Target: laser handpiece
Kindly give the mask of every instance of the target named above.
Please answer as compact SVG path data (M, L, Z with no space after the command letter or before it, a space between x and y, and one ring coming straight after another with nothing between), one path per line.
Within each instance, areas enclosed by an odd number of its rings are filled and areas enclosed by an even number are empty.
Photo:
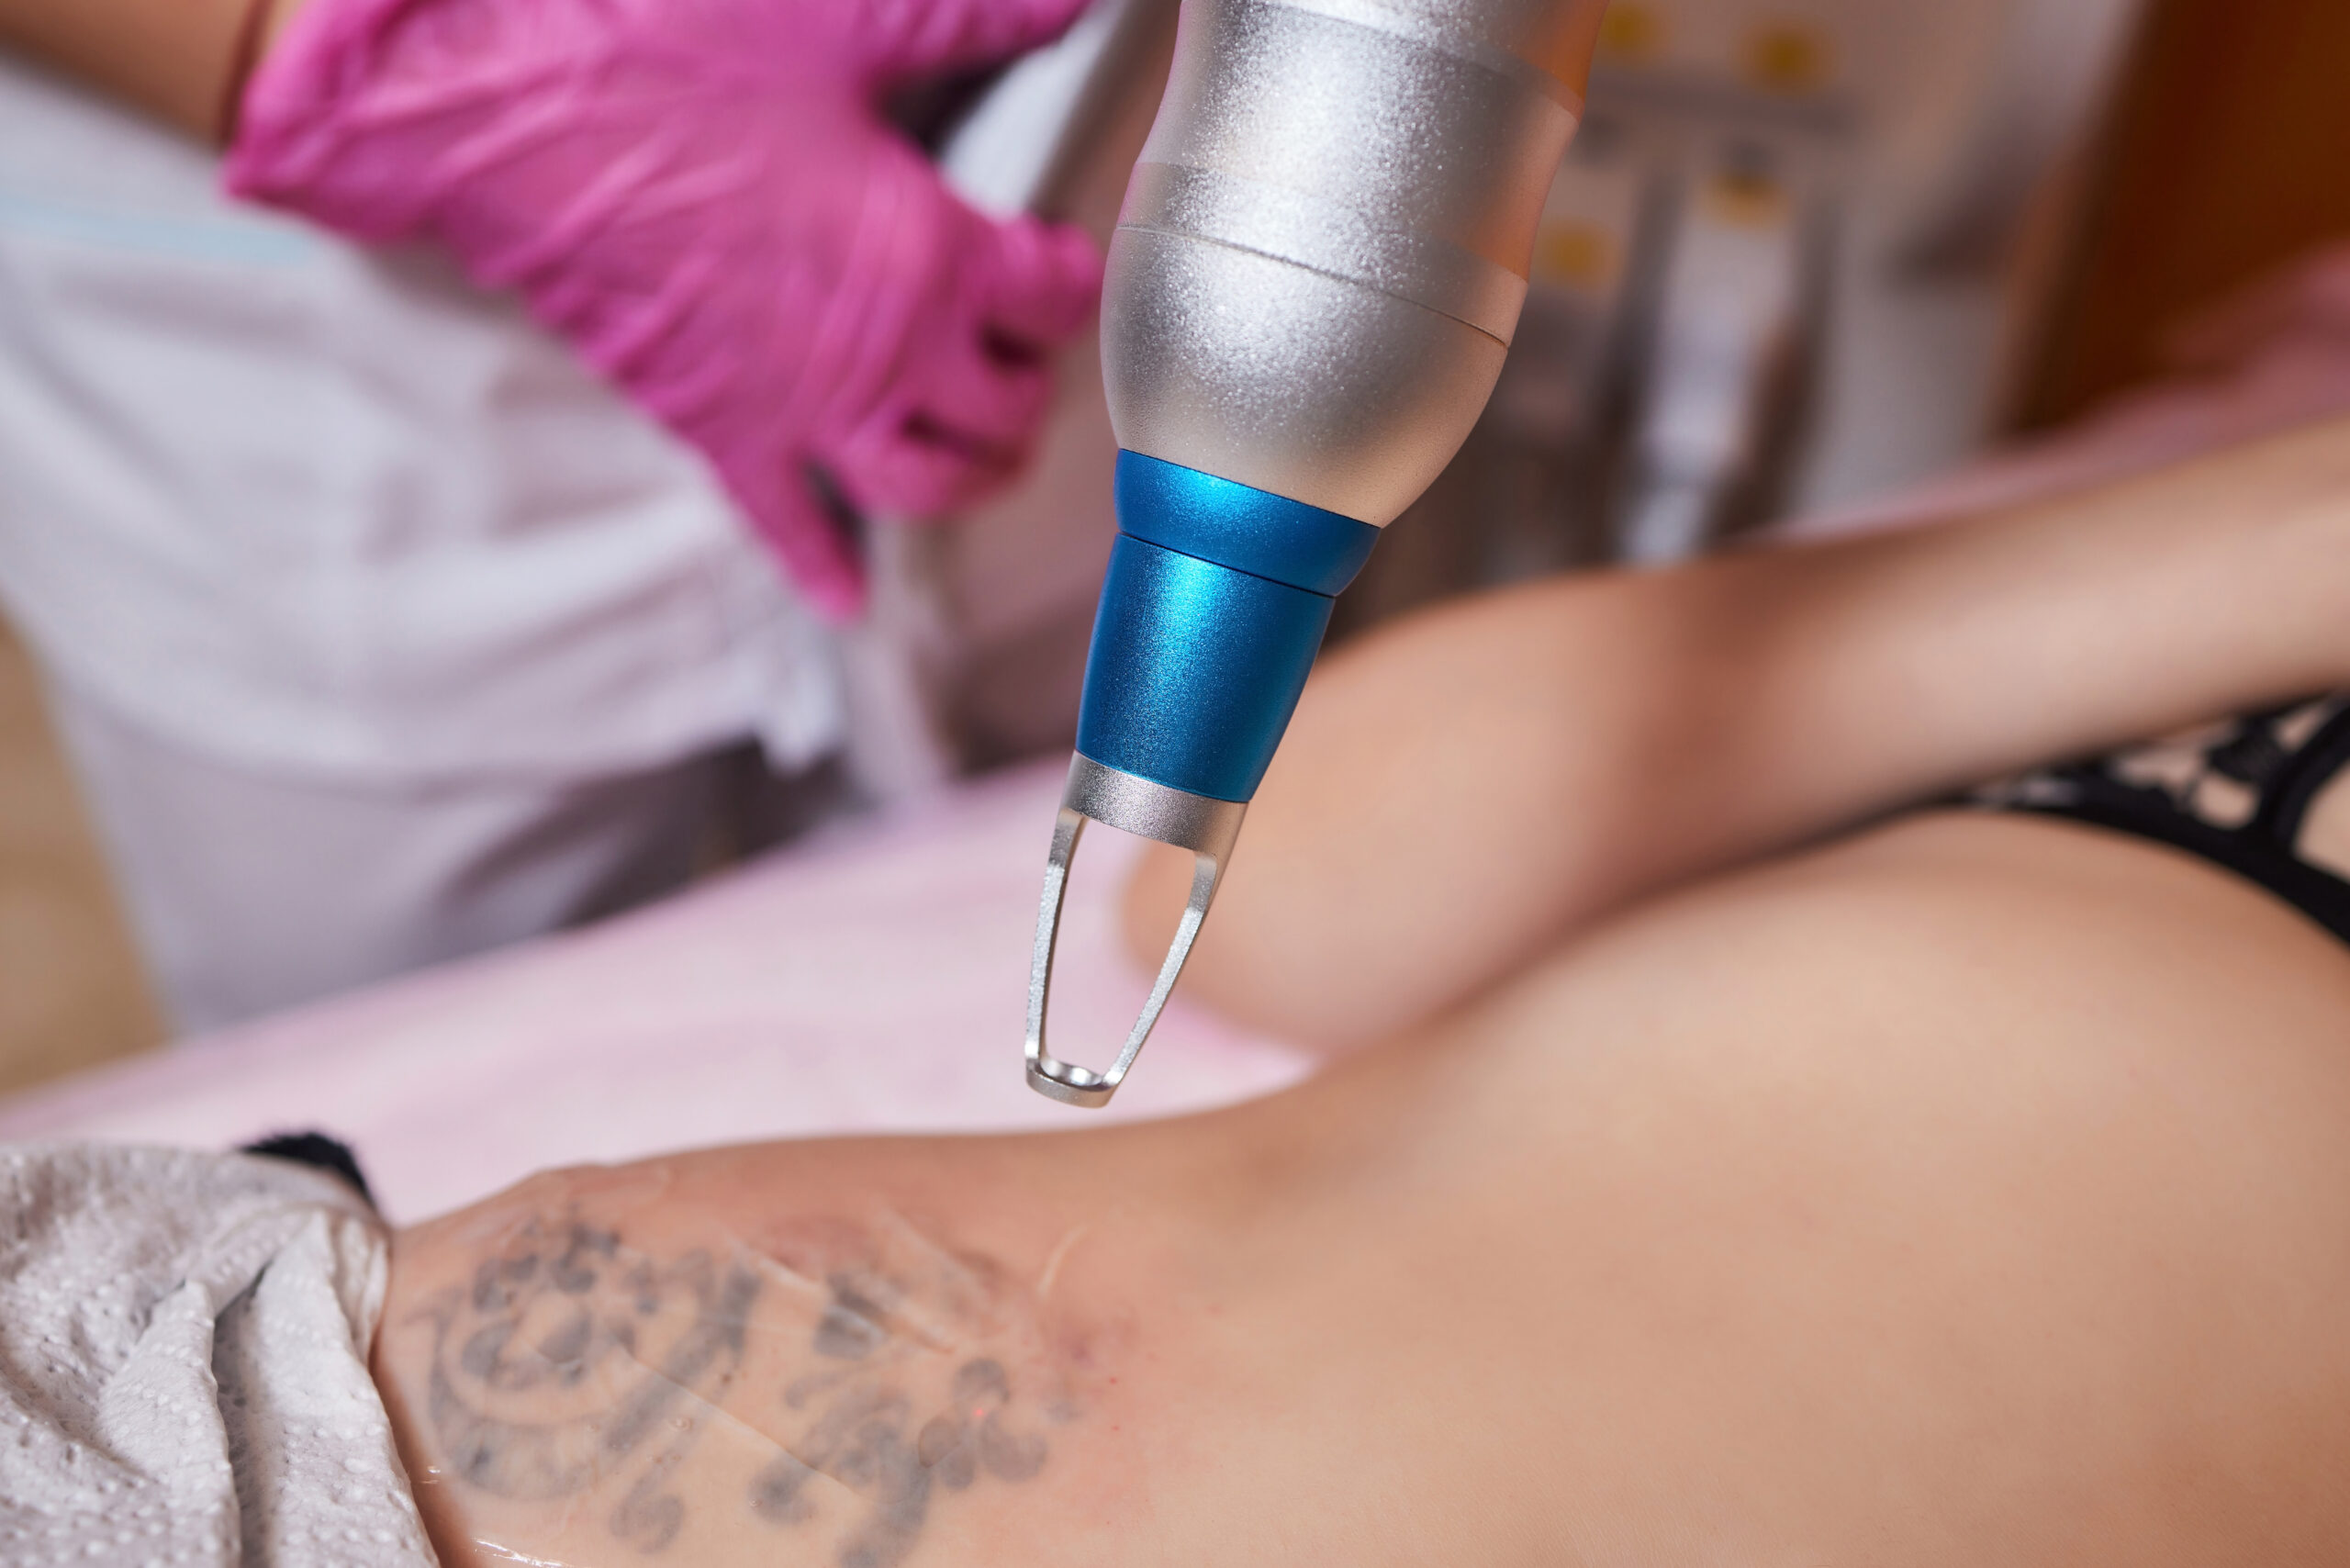
M1106 1104L1133 1064L1173 988L1225 874L1246 812L1300 696L1338 592L1357 575L1381 534L1451 459L1492 394L1524 299L1535 231L1557 164L1573 130L1601 0L1182 0L1170 79L1111 239L1102 316L1103 368L1118 454L1115 539L1090 647L1076 747L1051 843L1030 972L1025 1061L1032 1088L1080 1107ZM1111 1066L1097 1071L1053 1055L1045 1040L1054 948L1072 859L1088 820L1192 851L1195 869L1183 917L1140 1014Z

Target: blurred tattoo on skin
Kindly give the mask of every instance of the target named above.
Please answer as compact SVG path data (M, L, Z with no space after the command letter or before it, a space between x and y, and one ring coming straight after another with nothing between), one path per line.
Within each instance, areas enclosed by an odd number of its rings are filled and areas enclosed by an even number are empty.
M886 1568L910 1560L936 1514L973 1489L1022 1486L1048 1469L1057 1438L1082 1417L1090 1342L1082 1331L1047 1333L1041 1313L1054 1270L1027 1282L986 1255L950 1249L886 1206L852 1218L800 1219L755 1238L726 1237L670 1245L574 1205L520 1209L463 1260L471 1271L386 1327L396 1341L428 1341L415 1398L431 1449L420 1481L444 1484L485 1545L511 1529L548 1529L611 1561L695 1553L717 1533L737 1540L746 1519L845 1568ZM696 1519L722 1497L738 1500L735 1520Z

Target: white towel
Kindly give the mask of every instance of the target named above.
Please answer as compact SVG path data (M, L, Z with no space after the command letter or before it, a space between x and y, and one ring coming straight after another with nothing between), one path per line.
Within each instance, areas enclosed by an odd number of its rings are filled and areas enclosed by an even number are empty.
M435 1563L366 1362L387 1282L387 1234L364 1200L335 1176L274 1159L62 1143L0 1146L0 1562L29 1568L50 1565L375 1565L424 1568Z

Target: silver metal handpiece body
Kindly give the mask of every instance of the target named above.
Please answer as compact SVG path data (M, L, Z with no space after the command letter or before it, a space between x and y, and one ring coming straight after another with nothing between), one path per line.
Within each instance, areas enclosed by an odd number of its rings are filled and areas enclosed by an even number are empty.
M1096 623L1070 781L1053 842L1031 976L1026 1067L1034 1088L1075 1104L1106 1103L1155 1023L1222 877L1245 810L1290 718L1337 593L1360 568L1382 528L1417 498L1459 449L1492 392L1517 320L1541 207L1582 106L1578 92L1599 0L1183 0L1169 83L1110 241L1102 323L1103 368L1119 454L1120 528ZM1192 848L1196 857L1190 904L1150 998L1113 1066L1100 1073L1055 1058L1043 1044L1051 958L1069 858L1087 819Z
M1579 114L1581 96L1562 80L1587 4L1566 0L1184 0L1171 75L1110 245L1102 324L1103 372L1120 447L1382 526L1417 498L1459 448L1490 396L1517 320L1541 207Z

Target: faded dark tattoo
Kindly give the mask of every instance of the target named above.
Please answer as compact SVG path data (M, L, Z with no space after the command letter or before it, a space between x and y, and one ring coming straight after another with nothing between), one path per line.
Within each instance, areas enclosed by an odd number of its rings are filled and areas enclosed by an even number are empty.
M1076 1418L1079 1403L1039 1330L1031 1287L1006 1279L993 1261L940 1247L893 1213L856 1224L825 1222L743 1246L694 1248L663 1258L581 1216L538 1216L518 1224L474 1264L469 1282L442 1294L420 1320L432 1338L424 1410L449 1478L494 1499L558 1507L564 1530L599 1524L602 1537L646 1556L695 1551L693 1508L717 1509L714 1489L739 1473L742 1514L847 1568L886 1568L908 1561L949 1498L979 1488L1016 1486L1037 1476L1052 1461L1047 1432Z

